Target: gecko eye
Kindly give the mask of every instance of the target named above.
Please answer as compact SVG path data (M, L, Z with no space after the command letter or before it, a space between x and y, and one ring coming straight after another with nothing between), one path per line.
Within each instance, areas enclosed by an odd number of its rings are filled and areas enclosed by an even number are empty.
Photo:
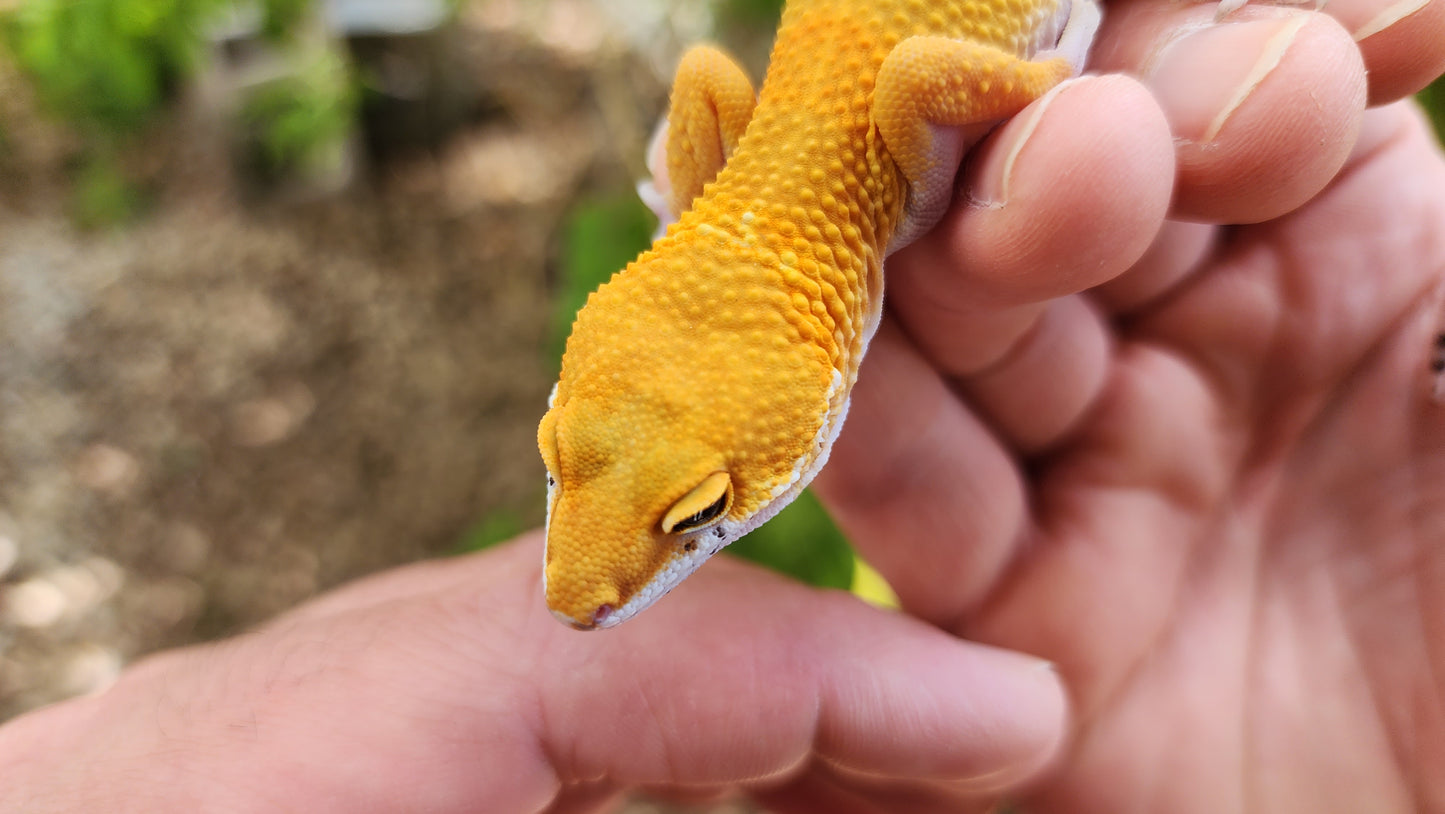
M663 533L678 534L693 531L708 526L722 518L730 506L733 492L730 477L726 472L714 472L670 508L661 522Z

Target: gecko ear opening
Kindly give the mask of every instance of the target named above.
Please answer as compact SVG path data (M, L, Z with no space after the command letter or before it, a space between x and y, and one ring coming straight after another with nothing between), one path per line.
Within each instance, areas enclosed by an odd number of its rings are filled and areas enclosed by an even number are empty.
M724 517L732 501L733 491L730 477L727 472L719 471L709 475L697 486L675 503L662 518L661 526L663 533L676 534L693 531L709 526Z

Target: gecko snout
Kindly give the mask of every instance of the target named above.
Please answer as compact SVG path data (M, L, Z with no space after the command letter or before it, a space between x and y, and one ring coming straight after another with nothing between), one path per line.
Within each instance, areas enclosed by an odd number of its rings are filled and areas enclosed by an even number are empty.
M617 609L622 606L623 596L616 582L607 575L590 572L586 569L566 568L559 561L548 565L545 581L545 590L547 606L554 617L573 629L586 631L606 627L616 623Z
M614 611L614 607L609 604L602 604L581 619L558 610L551 610L554 617L576 630L583 631L594 630L604 626L606 621Z

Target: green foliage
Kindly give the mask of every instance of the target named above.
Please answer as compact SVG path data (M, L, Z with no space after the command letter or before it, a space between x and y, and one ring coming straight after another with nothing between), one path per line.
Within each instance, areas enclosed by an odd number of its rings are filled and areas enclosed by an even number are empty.
M262 24L262 35L273 41L285 40L304 18L313 4L313 0L264 0L261 4L263 13Z
M454 551L458 554L480 551L510 540L522 533L527 528L517 511L502 509L490 513L468 531Z
M1434 125L1438 137L1445 143L1445 77L1440 77L1419 93L1417 97L1428 113Z
M142 193L126 180L118 159L178 87L193 73L205 53L207 26L236 0L22 0L14 9L0 12L0 44L31 83L43 105L74 128L84 138L71 208L82 225L105 226L125 220L141 209ZM272 171L305 170L336 156L353 123L357 96L348 66L336 54L326 54L293 76L262 87L247 103L244 116L256 135L265 167ZM261 0L264 36L280 40L302 23L315 0Z
M753 77L762 77L768 63L769 55L784 4L783 0L713 0L714 14L713 36L719 44L737 59Z
M560 359L575 316L589 295L649 246L656 219L634 194L625 194L607 198L583 202L573 209L564 226L560 278L548 351L550 358L557 360L556 368L560 370Z
M162 104L170 88L191 69L200 53L202 28L226 0L26 0L0 20L3 41L18 66L30 78L44 104L89 134L133 132Z
M83 161L74 179L74 193L71 198L72 215L78 225L84 228L101 228L125 222L133 218L142 208L142 196L125 178L116 161L105 153L88 157Z
M715 0L715 11L721 27L740 25L758 27L775 28L781 16L785 0Z
M255 133L264 167L269 173L280 174L319 166L336 154L352 129L359 96L358 87L345 60L337 53L326 50L309 56L310 61L294 72L255 88L243 104L242 119Z
M770 521L727 547L725 551L771 568L815 586L848 589L852 584L855 567L855 556L849 543L810 490L805 490L802 495Z

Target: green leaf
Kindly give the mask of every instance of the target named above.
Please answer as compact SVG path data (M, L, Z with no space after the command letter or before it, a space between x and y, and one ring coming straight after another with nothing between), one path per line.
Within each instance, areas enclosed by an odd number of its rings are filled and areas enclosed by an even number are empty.
M345 60L338 54L327 51L315 57L292 74L265 84L255 89L243 105L242 118L255 132L266 168L270 173L281 173L303 170L317 165L348 137L353 127L359 93Z
M522 533L526 528L518 512L508 509L501 509L492 512L483 518L468 531L453 553L460 554L483 550L510 540Z
M133 218L142 207L142 199L138 191L124 176L112 157L102 155L89 157L76 176L71 203L75 219L83 228L104 228L118 225Z
M136 132L163 103L169 89L190 74L205 47L205 24L231 0L23 0L14 10L0 12L1 44L10 52L47 107L85 133L110 138Z
M781 16L784 0L715 0L715 8L717 16L723 26L730 25L743 25L776 28Z
M855 564L854 550L810 490L805 490L802 495L770 521L727 547L725 551L773 569L815 586L848 589L852 586Z
M305 17L312 5L311 0L266 0L262 3L263 13L262 33L267 39L278 41L286 39L290 34Z
M1445 77L1439 77L1416 96L1429 115L1434 125L1437 136L1441 141L1445 143Z
M655 218L632 191L623 194L584 202L573 209L564 226L560 289L557 293L549 355L554 361L560 359L577 312L585 304L587 297L650 245Z

